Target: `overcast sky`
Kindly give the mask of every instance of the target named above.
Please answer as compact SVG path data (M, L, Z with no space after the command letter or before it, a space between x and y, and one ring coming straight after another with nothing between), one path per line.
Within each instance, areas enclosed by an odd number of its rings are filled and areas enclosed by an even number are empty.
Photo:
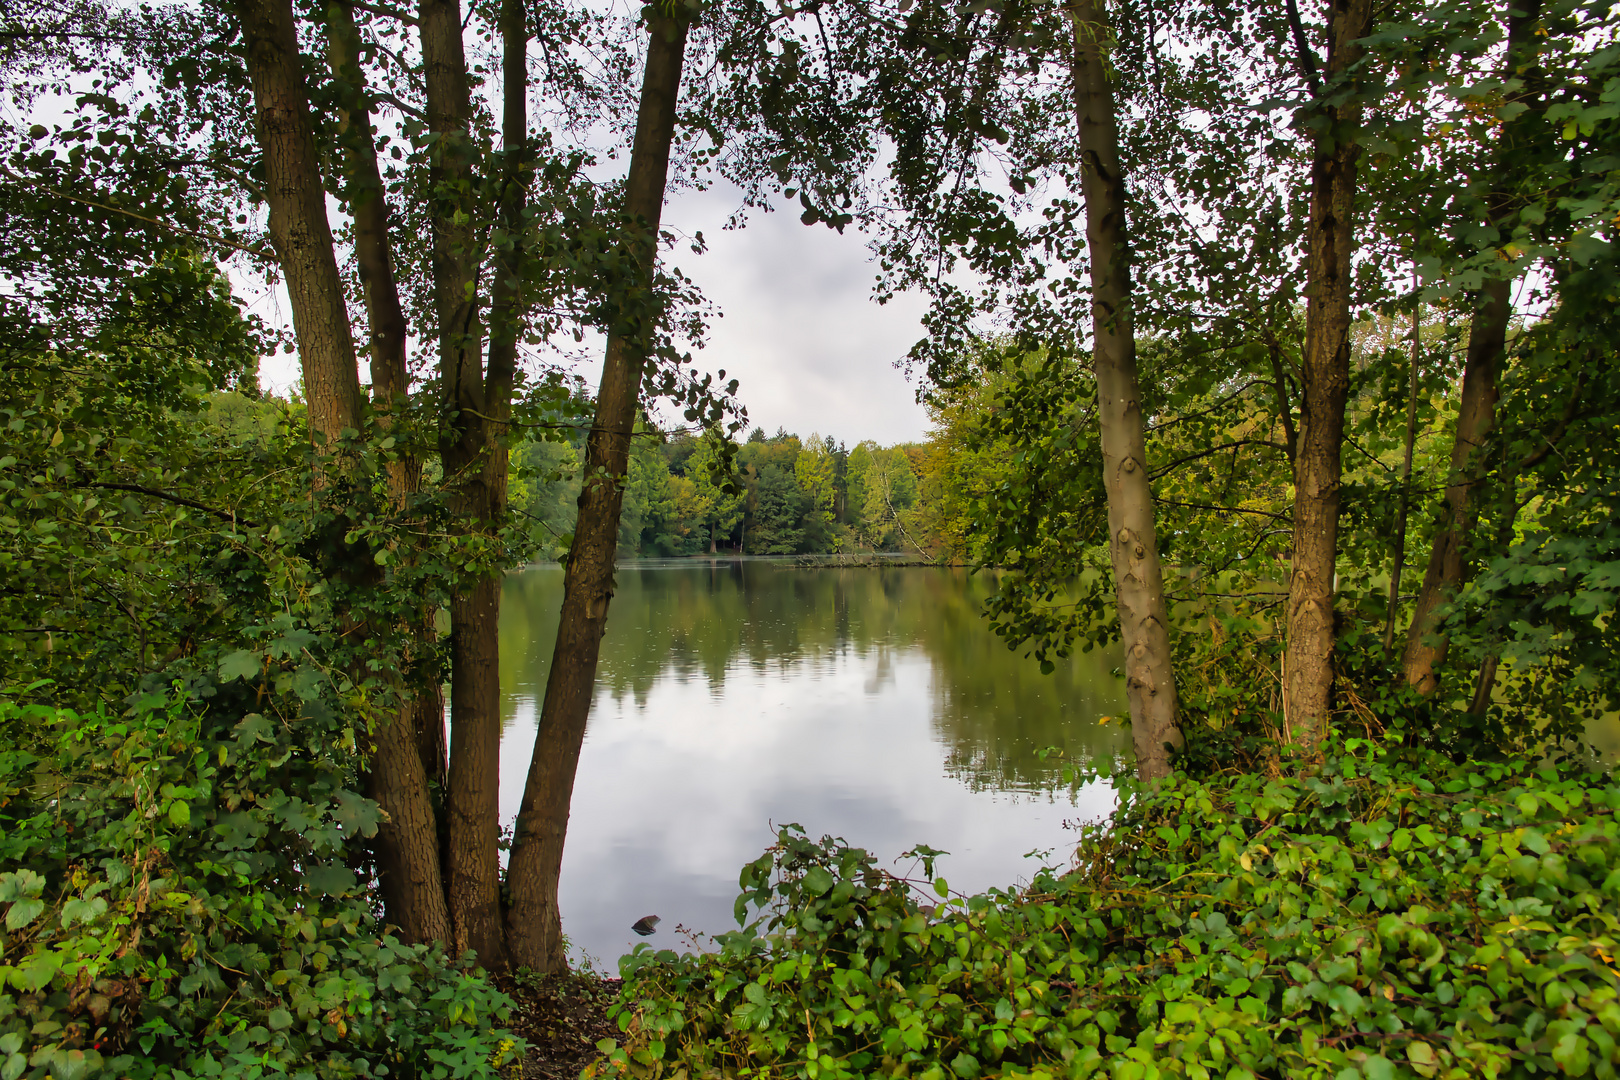
M871 297L875 273L863 236L851 229L841 236L823 225L807 227L793 213L754 214L745 229L727 232L722 227L738 202L733 192L719 189L685 194L665 210L668 226L689 233L702 229L710 251L697 257L681 246L668 258L694 279L725 316L715 321L703 360L709 368L722 367L741 380L740 394L754 424L773 434L779 425L805 437L815 430L852 444L869 437L885 444L922 438L928 426L925 411L915 400L915 386L894 365L920 336L924 299L906 295L880 307Z
M915 387L895 365L920 335L925 300L907 295L880 307L870 298L875 272L862 235L852 229L840 236L823 225L805 227L793 213L754 214L745 229L728 232L722 228L739 201L734 189L718 187L705 193L683 192L665 209L664 225L688 235L701 230L710 250L699 257L683 243L663 257L695 280L723 316L713 321L708 348L693 358L701 370L723 369L741 382L739 395L749 411L750 423L773 434L779 426L805 437L816 431L851 444L870 438L884 444L921 439L929 426L924 409L915 400ZM296 356L267 357L260 372L266 388L285 392L297 378ZM285 298L263 296L251 309L274 323L284 321ZM600 364L593 363L580 369L594 389Z

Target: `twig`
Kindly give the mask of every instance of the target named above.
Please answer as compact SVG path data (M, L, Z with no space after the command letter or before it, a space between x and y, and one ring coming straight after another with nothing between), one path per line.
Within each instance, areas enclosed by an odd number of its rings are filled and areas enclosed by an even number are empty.
M86 481L74 486L83 487L92 487L127 491L143 494L181 505L201 510L223 520L238 524L238 518L234 512L224 511L187 498L140 485L97 481Z

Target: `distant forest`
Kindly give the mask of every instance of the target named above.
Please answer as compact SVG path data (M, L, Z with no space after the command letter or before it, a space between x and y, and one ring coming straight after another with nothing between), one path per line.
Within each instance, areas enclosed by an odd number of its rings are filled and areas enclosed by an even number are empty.
M773 436L757 426L737 450L729 469L716 441L682 432L668 434L643 423L634 442L619 531L619 557L670 557L714 552L783 555L861 551L935 553L940 546L933 523L939 515L938 448L932 441L881 446L869 439L852 446L815 433L806 438L779 428ZM581 437L566 441L530 441L514 449L509 487L512 508L529 521L542 555L557 559L566 551L580 485Z

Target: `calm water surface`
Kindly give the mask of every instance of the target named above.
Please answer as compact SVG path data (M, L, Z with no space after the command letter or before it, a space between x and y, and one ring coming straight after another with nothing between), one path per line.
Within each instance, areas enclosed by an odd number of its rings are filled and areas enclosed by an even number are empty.
M806 570L776 561L723 560L631 563L620 567L574 796L561 887L564 930L576 947L609 966L636 941L629 924L649 913L663 917L654 945L684 948L675 925L709 933L732 929L738 871L773 841L772 823L800 822L812 836L834 834L871 850L884 864L919 842L952 852L939 866L954 888L976 890L1028 880L1031 850L1063 851L1074 840L1064 821L1102 816L1112 804L1106 789L1053 792L1057 778L1035 751L1057 745L1074 757L1108 757L1129 751L1122 727L1097 721L1126 711L1122 682L1111 673L1118 657L1086 654L1045 676L989 632L978 610L990 583L957 570L926 568ZM562 570L543 566L508 576L503 599L501 637L503 702L502 807L510 822L521 795L555 635Z

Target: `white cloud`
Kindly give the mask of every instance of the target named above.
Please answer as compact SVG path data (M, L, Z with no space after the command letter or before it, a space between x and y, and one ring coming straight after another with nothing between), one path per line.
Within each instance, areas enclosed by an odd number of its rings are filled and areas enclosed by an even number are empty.
M920 439L928 427L926 412L915 400L915 388L894 365L922 333L919 320L927 304L918 296L903 296L881 307L871 297L875 273L863 236L852 229L841 235L822 225L806 227L792 213L754 214L745 229L726 232L722 227L738 201L733 189L717 188L705 193L683 193L665 211L666 224L689 235L702 230L710 251L699 258L682 249L668 257L699 284L725 315L714 323L710 345L698 360L706 369L721 368L741 380L740 394L754 423L773 433L779 425L806 437L814 430L852 444L867 437L883 443Z

